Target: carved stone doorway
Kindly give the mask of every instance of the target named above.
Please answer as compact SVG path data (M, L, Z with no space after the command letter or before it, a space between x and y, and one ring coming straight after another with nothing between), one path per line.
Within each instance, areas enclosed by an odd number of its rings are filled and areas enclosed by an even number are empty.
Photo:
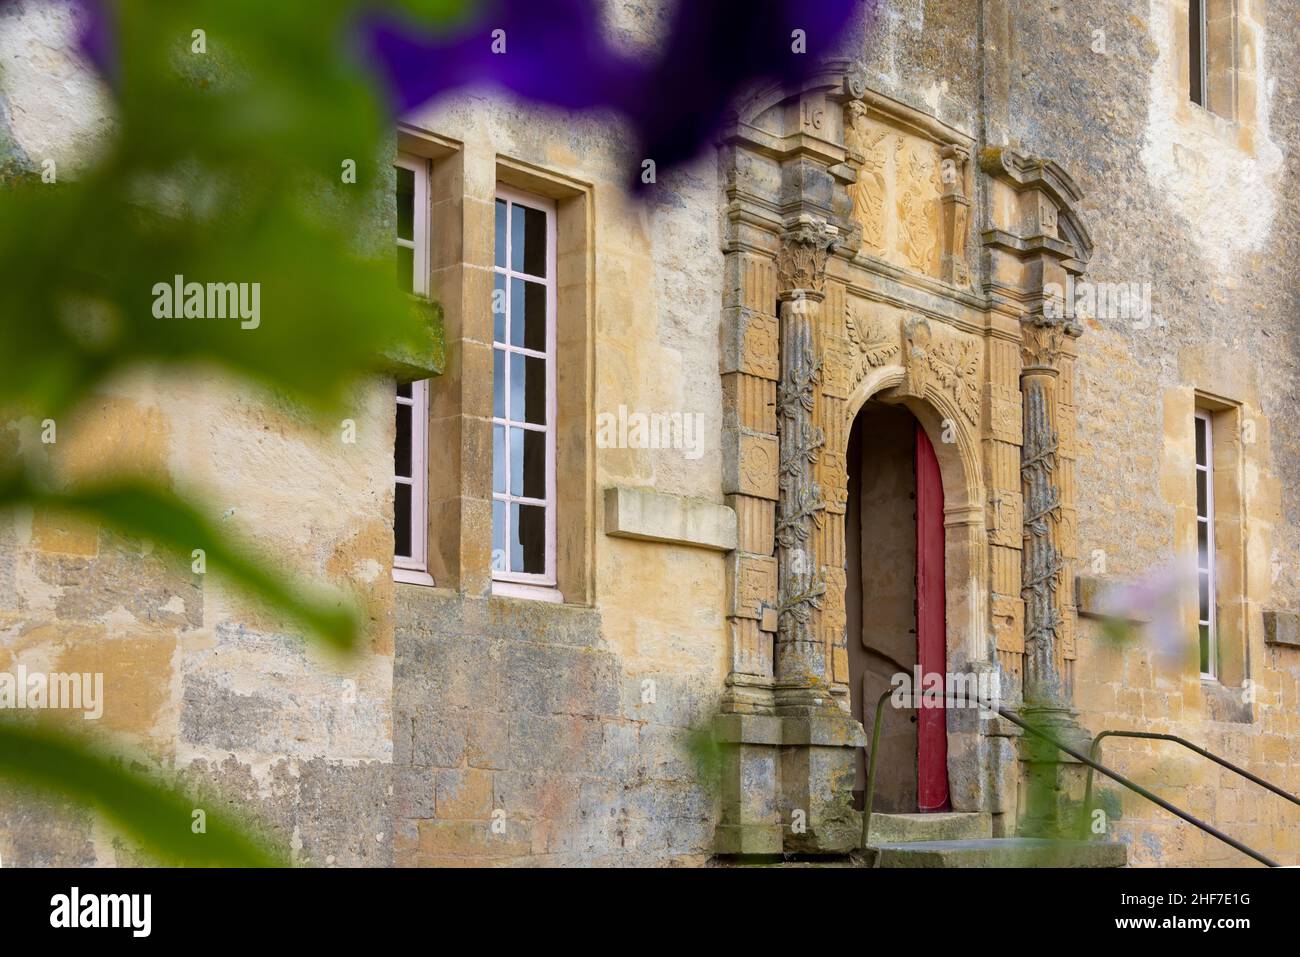
M870 736L878 700L904 674L914 687L919 676L946 672L943 494L937 457L923 428L905 406L868 401L855 418L848 445L849 489L846 516L846 619L851 710ZM896 710L886 701L876 769L875 811L902 813L948 810L946 719L942 706L917 710ZM865 753L858 751L854 791L855 805L861 809L865 787Z

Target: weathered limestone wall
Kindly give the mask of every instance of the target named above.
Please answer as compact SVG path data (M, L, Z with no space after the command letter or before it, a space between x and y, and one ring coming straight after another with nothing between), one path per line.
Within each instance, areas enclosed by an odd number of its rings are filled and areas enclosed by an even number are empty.
M70 474L119 462L203 491L230 528L302 575L346 584L369 595L373 615L366 653L345 664L319 659L262 612L150 554L148 546L37 514L0 522L0 665L105 671L107 707L98 730L148 763L179 770L269 820L305 863L700 863L709 855L718 811L710 780L690 758L689 731L709 723L728 672L725 556L713 549L605 535L605 488L647 489L717 505L723 503L718 318L723 296L719 186L713 157L659 180L643 205L627 200L622 187L640 163L617 124L537 110L475 91L411 119L459 150L469 191L490 196L503 161L565 178L590 196L588 298L593 373L583 392L590 412L702 413L706 441L699 459L675 450L593 448L583 481L594 526L585 567L591 601L563 606L487 596L485 566L453 588L391 584L391 383L376 382L356 398L357 445L347 446L268 397L211 376L144 376L112 386L83 422L61 423L57 446L42 447L31 419L0 427L0 455L21 447ZM1241 66L1235 123L1186 104L1182 38L1173 0L1017 3L1006 0L896 0L883 4L871 39L850 38L845 53L866 56L870 86L985 142L1058 161L1079 184L1096 252L1087 272L1093 282L1152 282L1157 327L1101 317L1086 321L1075 376L1079 574L1105 582L1132 580L1170 563L1193 543L1190 422L1197 393L1222 405L1240 462L1239 543L1222 543L1239 587L1220 616L1239 621L1240 652L1220 688L1200 680L1184 621L1171 659L1156 656L1156 627L1117 648L1081 621L1073 697L1086 727L1173 731L1300 791L1300 650L1264 643L1264 612L1300 613L1300 504L1300 423L1296 414L1298 214L1294 180L1300 40L1292 2L1241 0ZM65 53L67 17L57 7L0 33L6 92L0 103L0 164L55 157L66 170L104 128L105 105ZM1300 821L1285 803L1169 748L1110 741L1107 762L1263 851L1293 864L1300 853ZM7 863L130 863L136 856L90 817L0 800L0 855ZM1132 863L1241 863L1241 857L1139 799L1102 790L1111 834L1129 843ZM612 33L636 48L663 26L663 3L610 5ZM447 457L463 469L489 469L488 445ZM452 373L485 344L448 343ZM460 558L487 558L484 528ZM972 216L979 225L984 179L974 176ZM972 228L966 258L978 269L979 231Z
M1082 625L1075 700L1089 729L1115 728L1175 732L1294 792L1300 789L1300 653L1264 644L1263 612L1295 611L1300 600L1300 535L1295 492L1300 484L1300 427L1295 391L1297 364L1295 257L1300 248L1295 191L1283 186L1295 173L1299 38L1294 3L1238 3L1242 77L1235 125L1186 102L1180 3L1090 3L1082 16L1072 6L1024 20L1017 43L1024 79L1015 85L1009 112L1017 135L1070 170L1084 191L1097 253L1087 272L1094 281L1152 283L1153 309L1168 325L1143 329L1118 318L1089 320L1079 346L1078 399L1080 572L1108 581L1142 578L1195 550L1192 414L1197 391L1235 407L1216 444L1235 443L1244 530L1236 542L1220 541L1220 627L1242 669L1223 668L1223 685L1199 680L1192 623L1175 627L1175 654L1161 658L1159 628L1142 628L1137 640L1116 648ZM1109 741L1105 755L1120 770L1243 841L1288 864L1300 860L1300 816L1284 801L1169 744ZM1133 796L1110 802L1113 832L1129 842L1132 863L1244 864L1243 856ZM1254 706L1243 709L1243 676L1254 682ZM1104 30L1106 54L1091 53L1094 30Z
M595 372L584 398L594 416L627 412L699 415L703 440L699 449L594 448L590 473L559 470L559 487L584 489L595 508L591 607L487 596L486 568L460 568L460 589L399 585L394 749L400 863L422 865L469 863L701 863L711 853L717 802L712 782L690 755L691 730L708 727L725 678L724 560L722 551L606 535L603 491L617 486L721 506L719 345L716 325L723 281L716 211L719 195L714 159L708 156L687 170L660 176L643 203L628 198L624 186L642 165L617 125L464 95L408 119L408 123L454 142L467 192L491 190L502 161L577 183L592 198L591 231L584 245L594 264L594 285L589 286ZM461 468L490 473L490 446L461 445ZM475 348L449 332L449 370ZM430 447L458 440L451 432L440 434L435 417ZM470 223L474 202L467 197L462 207Z
M370 608L362 652L347 661L329 659L306 645L290 626L181 562L155 554L151 544L38 510L17 513L4 522L0 602L0 670L103 673L104 715L97 722L65 717L73 731L96 734L150 766L186 772L200 791L209 783L278 830L300 861L374 863L390 860L391 828L385 816L390 737L393 640L388 450L393 442L389 389L378 383L356 398L357 443L347 446L333 427L319 431L274 398L214 376L165 377L144 375L104 390L82 417L59 423L57 443L39 444L40 424L30 418L5 422L5 453L47 460L58 475L70 477L135 471L194 491L226 529L275 565L306 582L328 582L359 594ZM4 801L0 843L6 860L21 865L52 861L107 864L129 862L132 854L90 819L36 825L43 813ZM46 842L46 827L58 829L59 839Z
M151 545L37 509L0 519L0 671L103 672L104 704L100 720L48 712L77 732L94 735L144 766L181 773L201 797L200 808L224 805L263 821L301 864L390 863L393 843L390 796L393 640L391 448L393 443L392 383L376 381L357 391L342 414L356 422L356 443L348 444L337 421L316 422L277 396L210 370L146 372L105 385L77 416L56 422L56 442L44 445L40 420L0 414L0 459L19 454L63 479L138 473L196 495L222 527L297 581L332 585L358 595L368 612L358 655L339 661L309 647L292 627L179 560L160 557ZM0 112L0 154L18 166L56 159L60 177L73 178L106 128L104 104L90 72L68 54L71 26L65 5L40 4L0 20L0 66L4 71L7 110ZM6 791L0 802L0 856L6 865L135 863L138 855L94 817L52 809L49 799L21 800Z
M290 569L363 590L372 606L370 648L346 664L321 660L255 610L207 582L149 558L148 546L38 515L5 525L0 571L0 608L6 635L1 662L102 668L107 674L105 730L162 767L179 769L269 821L304 863L448 863L527 858L555 862L702 860L710 852L714 818L712 787L688 753L689 729L706 725L723 686L723 560L718 550L604 537L599 507L590 570L595 601L588 607L491 598L474 590L393 586L391 579L391 383L377 382L357 400L357 445L342 446L335 431L317 432L272 398L216 378L144 378L114 387L87 425L63 425L52 458L70 473L120 460L205 494L227 525ZM618 127L473 97L448 101L417 124L458 144L474 188L492 189L499 157L587 184L594 199L588 248L599 281L589 287L596 371L585 396L593 412L698 413L704 438L700 450L598 449L587 475L559 475L559 483L585 482L593 503L604 487L642 488L720 505L717 305L721 299L714 162L662 179L645 204L628 201L622 188L639 165ZM65 54L68 21L62 14L38 13L5 34L6 67L21 79L7 105L23 119L6 127L7 153L37 161L56 147L73 156L79 147L53 135L58 115L101 116L82 69ZM132 856L86 816L68 818L7 800L0 855L8 862L124 863ZM654 24L638 10L612 20L613 32L631 45L645 42ZM51 61L82 91L67 102L49 103ZM6 444L40 452L31 421L10 424ZM83 140L101 124L88 119L67 131ZM504 834L490 828L492 810L502 812ZM455 341L448 368L463 369ZM483 457L460 467L491 469Z

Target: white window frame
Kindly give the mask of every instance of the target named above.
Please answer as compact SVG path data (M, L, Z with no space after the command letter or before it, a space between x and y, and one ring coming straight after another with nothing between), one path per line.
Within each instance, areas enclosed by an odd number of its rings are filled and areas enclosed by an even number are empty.
M395 395L395 407L410 406L412 418L411 453L411 477L394 475L394 485L405 484L411 487L410 537L412 554L408 556L393 555L393 577L395 581L433 586L434 580L428 573L427 551L428 539L428 380L412 381L411 398ZM413 250L413 275L411 279L412 295L423 296L428 295L430 214L429 205L429 159L411 154L399 153L394 162L395 166L414 172L412 240L395 237L396 245Z
M1207 655L1209 671L1201 671L1201 678L1208 680L1217 680L1217 587L1215 565L1215 520L1213 466L1213 415L1207 411L1195 410L1195 420L1204 423L1205 447L1205 462L1195 461L1195 476L1199 479L1200 472L1205 474L1206 492L1206 513L1202 516L1198 502L1196 517L1197 529L1197 573L1196 588L1198 667L1199 669L1199 631L1201 626L1207 626ZM1202 574L1206 576L1208 589L1207 620L1200 617L1200 587ZM1204 566L1199 555L1199 533L1202 522L1207 526L1207 548ZM1193 437L1194 457L1196 444L1194 431Z
M428 575L427 556L428 525L427 518L428 380L411 382L412 394L410 398L395 396L395 406L409 406L412 411L411 460L412 476L408 477L394 475L394 485L402 484L411 486L411 556L393 556L393 572L395 580L416 584L433 584L432 578Z
M428 296L429 252L429 161L422 157L406 153L399 153L394 161L394 166L410 170L414 173L414 209L412 239L408 240L395 237L396 244L400 247L412 249L414 274L412 278L412 294L420 296Z
M498 185L495 198L543 212L546 216L547 256L545 281L546 293L546 348L544 354L506 342L498 344L493 330L494 367L496 350L506 352L505 417L492 416L493 427L502 426L505 431L503 473L505 477L505 492L497 492L493 486L492 501L506 503L507 526L510 519L510 504L514 502L545 506L544 572L540 573L517 572L499 568L492 562L493 594L553 601L563 601L556 585L556 473L557 389L556 385L557 247L556 205L553 200ZM510 495L510 427L524 427L534 431L543 431L534 426L509 420L510 402L509 357L512 353L543 358L546 364L545 500ZM538 276L512 270L511 230L508 218L506 232L505 267L496 266L495 248L493 256L493 276L505 275L507 317L510 307L510 280L514 275L537 282ZM507 529L507 561L509 548L509 534Z

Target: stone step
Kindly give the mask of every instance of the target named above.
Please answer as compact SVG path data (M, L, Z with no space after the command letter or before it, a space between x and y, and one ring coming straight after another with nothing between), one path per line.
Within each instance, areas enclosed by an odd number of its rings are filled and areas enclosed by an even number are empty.
M942 813L873 814L870 823L869 843L873 846L884 844L903 844L922 841L952 841L986 839L992 838L991 814L985 813L962 812Z
M943 840L887 844L874 847L874 868L940 868L1043 867L1096 868L1123 867L1127 864L1126 846L1119 843L1095 841L1052 840L1031 838L989 838L974 840Z

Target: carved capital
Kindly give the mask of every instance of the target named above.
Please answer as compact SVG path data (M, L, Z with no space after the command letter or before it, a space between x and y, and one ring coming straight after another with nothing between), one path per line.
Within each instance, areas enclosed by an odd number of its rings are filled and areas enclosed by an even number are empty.
M1040 372L1057 373L1059 366L1063 340L1068 331L1063 323L1056 323L1039 318L1022 322L1021 358L1024 372Z
M839 229L804 213L793 226L782 235L777 265L780 295L785 299L813 298L820 299L824 294L827 260L839 237Z

